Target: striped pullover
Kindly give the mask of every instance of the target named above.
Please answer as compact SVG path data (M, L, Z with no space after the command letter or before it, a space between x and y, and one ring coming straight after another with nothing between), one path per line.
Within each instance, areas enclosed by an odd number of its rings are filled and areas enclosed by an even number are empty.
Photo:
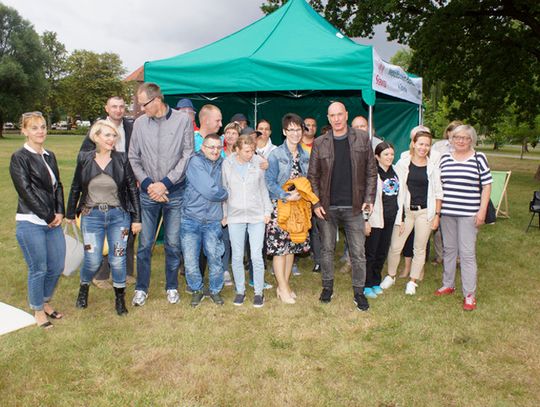
M486 157L483 153L476 153L464 161L455 160L452 155L447 153L441 157L440 166L441 181L443 187L444 197L442 203L441 214L449 216L458 216L462 217L473 216L477 213L480 207L481 196L480 181L481 180L482 186L491 184L493 181Z

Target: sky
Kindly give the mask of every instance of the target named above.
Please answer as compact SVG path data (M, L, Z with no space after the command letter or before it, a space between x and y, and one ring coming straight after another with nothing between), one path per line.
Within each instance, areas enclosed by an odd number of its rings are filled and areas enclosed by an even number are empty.
M0 0L0 2L16 9L22 17L31 22L39 35L48 30L56 32L58 40L64 44L69 52L78 49L90 50L98 53L111 52L119 54L128 75L147 61L170 57L199 48L237 31L265 16L260 9L263 0L110 0ZM374 45L377 51L385 60L389 60L401 46L394 42L387 42L384 27L377 27L374 40L357 39L358 43Z

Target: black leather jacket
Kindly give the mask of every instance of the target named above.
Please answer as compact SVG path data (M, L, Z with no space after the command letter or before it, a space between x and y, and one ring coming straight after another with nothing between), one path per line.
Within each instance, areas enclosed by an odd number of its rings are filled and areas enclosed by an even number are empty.
M106 173L114 179L118 189L118 198L123 209L131 213L132 223L141 223L141 217L139 192L136 184L136 180L126 154L113 151L111 154L111 173ZM86 201L88 192L88 185L93 178L99 174L94 165L95 151L81 151L78 156L76 169L72 183L67 205L66 219L74 219L76 215L80 213Z
M18 194L18 202L17 213L26 214L34 214L49 224L55 219L55 214L65 214L64 206L63 187L60 181L58 166L55 156L51 151L46 150L48 154L43 155L44 159L52 170L57 180L56 188L53 187L49 172L43 160L41 155L31 152L24 148L21 148L12 155L10 165L10 174L16 190Z

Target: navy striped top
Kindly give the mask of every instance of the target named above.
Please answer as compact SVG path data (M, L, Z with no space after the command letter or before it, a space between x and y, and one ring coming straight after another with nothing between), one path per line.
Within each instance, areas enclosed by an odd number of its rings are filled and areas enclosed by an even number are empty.
M453 158L451 154L445 154L441 157L440 166L444 197L442 203L441 214L452 216L474 216L480 208L481 194L479 183L480 178L483 185L491 184L493 181L486 157L483 153L477 153L464 161L458 161Z

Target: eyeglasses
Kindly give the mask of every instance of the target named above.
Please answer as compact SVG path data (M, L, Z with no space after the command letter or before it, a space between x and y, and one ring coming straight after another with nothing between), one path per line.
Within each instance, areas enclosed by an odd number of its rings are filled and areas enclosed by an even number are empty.
M41 112L37 111L33 111L31 112L26 112L22 114L22 116L23 118L35 116L41 116L42 118L43 114Z
M290 128L285 130L288 132L293 133L300 133L304 130L301 128L294 129Z
M211 146L204 144L202 145L210 150L218 150L222 149L222 146L221 145L215 146Z
M452 140L457 141L471 141L473 140L469 137L465 136L452 136Z
M148 105L156 99L156 97L154 97L148 101L147 102L142 104L141 106L143 107L147 107L147 105Z

